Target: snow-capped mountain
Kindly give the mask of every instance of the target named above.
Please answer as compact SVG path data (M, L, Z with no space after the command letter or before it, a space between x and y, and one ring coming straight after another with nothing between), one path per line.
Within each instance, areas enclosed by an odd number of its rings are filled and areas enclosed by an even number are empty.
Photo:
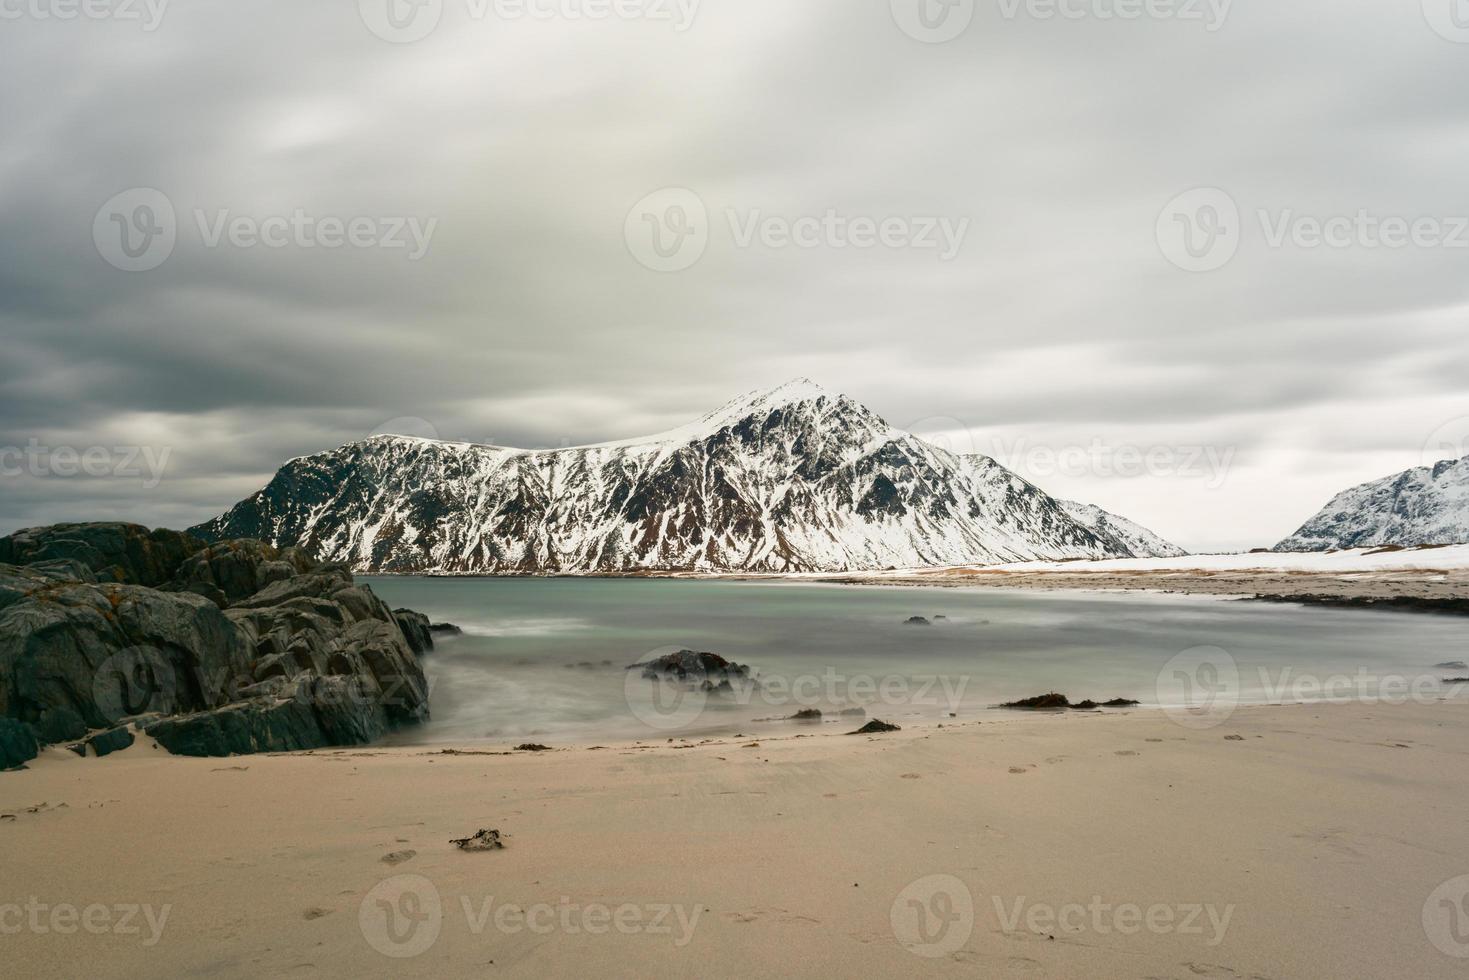
M1136 557L1183 557L1188 553L1150 530L1126 518L1112 514L1097 506L1070 501L1058 501L1063 510L1076 521L1101 536L1108 537L1121 543Z
M840 571L1037 559L1121 557L1154 553L1135 550L1142 538L1080 523L1052 498L985 456L957 456L891 426L860 404L803 379L736 399L694 422L654 437L559 450L533 451L385 435L288 462L263 490L193 532L210 539L256 537L276 545L297 544L364 572L575 573L681 570L740 571Z
M1292 535L1277 545L1275 551L1321 551L1391 545L1413 546L1420 545L1469 543L1469 455L1461 459L1442 461L1431 467L1420 467L1345 490Z

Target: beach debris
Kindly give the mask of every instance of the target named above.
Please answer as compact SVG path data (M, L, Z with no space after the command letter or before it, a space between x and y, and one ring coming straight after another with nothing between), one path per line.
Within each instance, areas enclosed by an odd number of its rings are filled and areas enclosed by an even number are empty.
M414 858L417 854L416 850L407 849L387 853L380 860L384 863L394 866L405 862Z
M516 751L527 752L538 752L551 751L550 747L539 743L526 743L516 746Z
M451 839L450 842L462 850L471 852L486 851L505 848L498 829L480 829L472 836L460 839Z
M1245 741L1244 736L1236 734L1233 734L1224 736L1225 740L1234 741Z
M914 626L929 626L933 624L926 618L921 616L912 616L905 623L905 625Z
M901 731L900 727L896 725L887 723L877 719L873 719L860 729L856 731L848 733L853 735L883 733Z

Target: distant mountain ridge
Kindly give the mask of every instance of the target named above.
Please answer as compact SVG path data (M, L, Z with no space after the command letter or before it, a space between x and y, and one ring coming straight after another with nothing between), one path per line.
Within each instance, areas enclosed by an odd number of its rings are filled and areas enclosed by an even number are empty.
M210 540L255 536L276 546L298 545L364 573L627 573L661 571L846 571L1043 559L1127 557L1181 552L1131 522L1099 511L1079 518L1059 502L986 456L958 456L895 428L852 399L802 379L736 399L689 424L655 436L565 449L534 451L384 435L287 462L265 488L192 532Z
M1320 551L1392 545L1410 546L1469 543L1469 456L1455 460L1443 460L1432 467L1419 467L1342 491L1292 535L1275 546L1275 551Z

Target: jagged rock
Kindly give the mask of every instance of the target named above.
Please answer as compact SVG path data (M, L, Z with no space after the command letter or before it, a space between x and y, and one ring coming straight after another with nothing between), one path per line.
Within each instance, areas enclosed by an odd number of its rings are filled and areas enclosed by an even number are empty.
M102 522L64 524L24 529L0 540L0 564L26 565L57 559L74 560L92 571L98 580L156 587L167 583L185 560L205 546L203 541L189 534L163 529L151 530L135 524Z
M135 738L133 732L126 727L119 727L104 732L93 734L87 738L86 745L91 748L96 756L101 757L127 748L134 744Z
M822 712L818 709L810 708L800 710L791 716L790 720L810 722L817 722L821 721L823 717Z
M912 616L905 623L905 625L916 626L929 626L933 624L926 618L921 616Z
M183 561L166 588L191 591L213 598L218 595L223 598L222 608L251 597L270 585L291 579L312 570L317 564L297 548L277 549L258 540L247 539L217 543L204 548Z
M460 627L449 623L434 623L429 626L430 632L436 634L442 634L446 636L455 636L462 635L463 631Z
M862 734L870 734L894 732L901 730L899 726L891 724L875 719L873 719L860 729L847 734L855 735Z
M212 602L186 593L169 593L134 585L47 582L23 600L0 609L0 714L36 724L48 740L81 736L88 729L109 727L123 716L153 710L168 712L198 710L223 704L228 682L247 671L248 650L239 633Z
M165 570L160 555L180 537L145 531L143 540L164 542L150 553L127 525L119 546L98 554L121 554L154 578L175 571L160 588L92 581L94 567L79 557L55 557L52 545L80 540L72 529L98 525L68 525L64 535L40 528L6 540L6 555L48 554L39 565L0 565L0 715L27 724L43 743L77 740L100 728L101 755L132 740L132 732L112 728L124 719L179 754L213 755L361 744L380 738L392 725L420 721L428 715L427 684L404 622L419 642L428 636L428 618L406 610L396 613L340 566L318 566L292 548L279 552L254 540L197 548Z
M413 652L420 655L432 650L434 642L428 617L423 614L407 609L392 610L394 618Z
M39 746L34 732L25 724L13 719L0 717L0 770L15 768L37 757L39 750Z

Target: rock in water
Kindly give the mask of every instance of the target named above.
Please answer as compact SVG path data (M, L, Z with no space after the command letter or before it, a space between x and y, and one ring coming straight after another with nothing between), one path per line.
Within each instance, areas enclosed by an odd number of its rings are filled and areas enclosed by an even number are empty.
M893 732L902 730L898 726L874 719L860 729L849 734L855 735L860 734L869 734Z
M916 626L928 626L932 625L929 620L921 616L914 616L905 621L905 625Z

